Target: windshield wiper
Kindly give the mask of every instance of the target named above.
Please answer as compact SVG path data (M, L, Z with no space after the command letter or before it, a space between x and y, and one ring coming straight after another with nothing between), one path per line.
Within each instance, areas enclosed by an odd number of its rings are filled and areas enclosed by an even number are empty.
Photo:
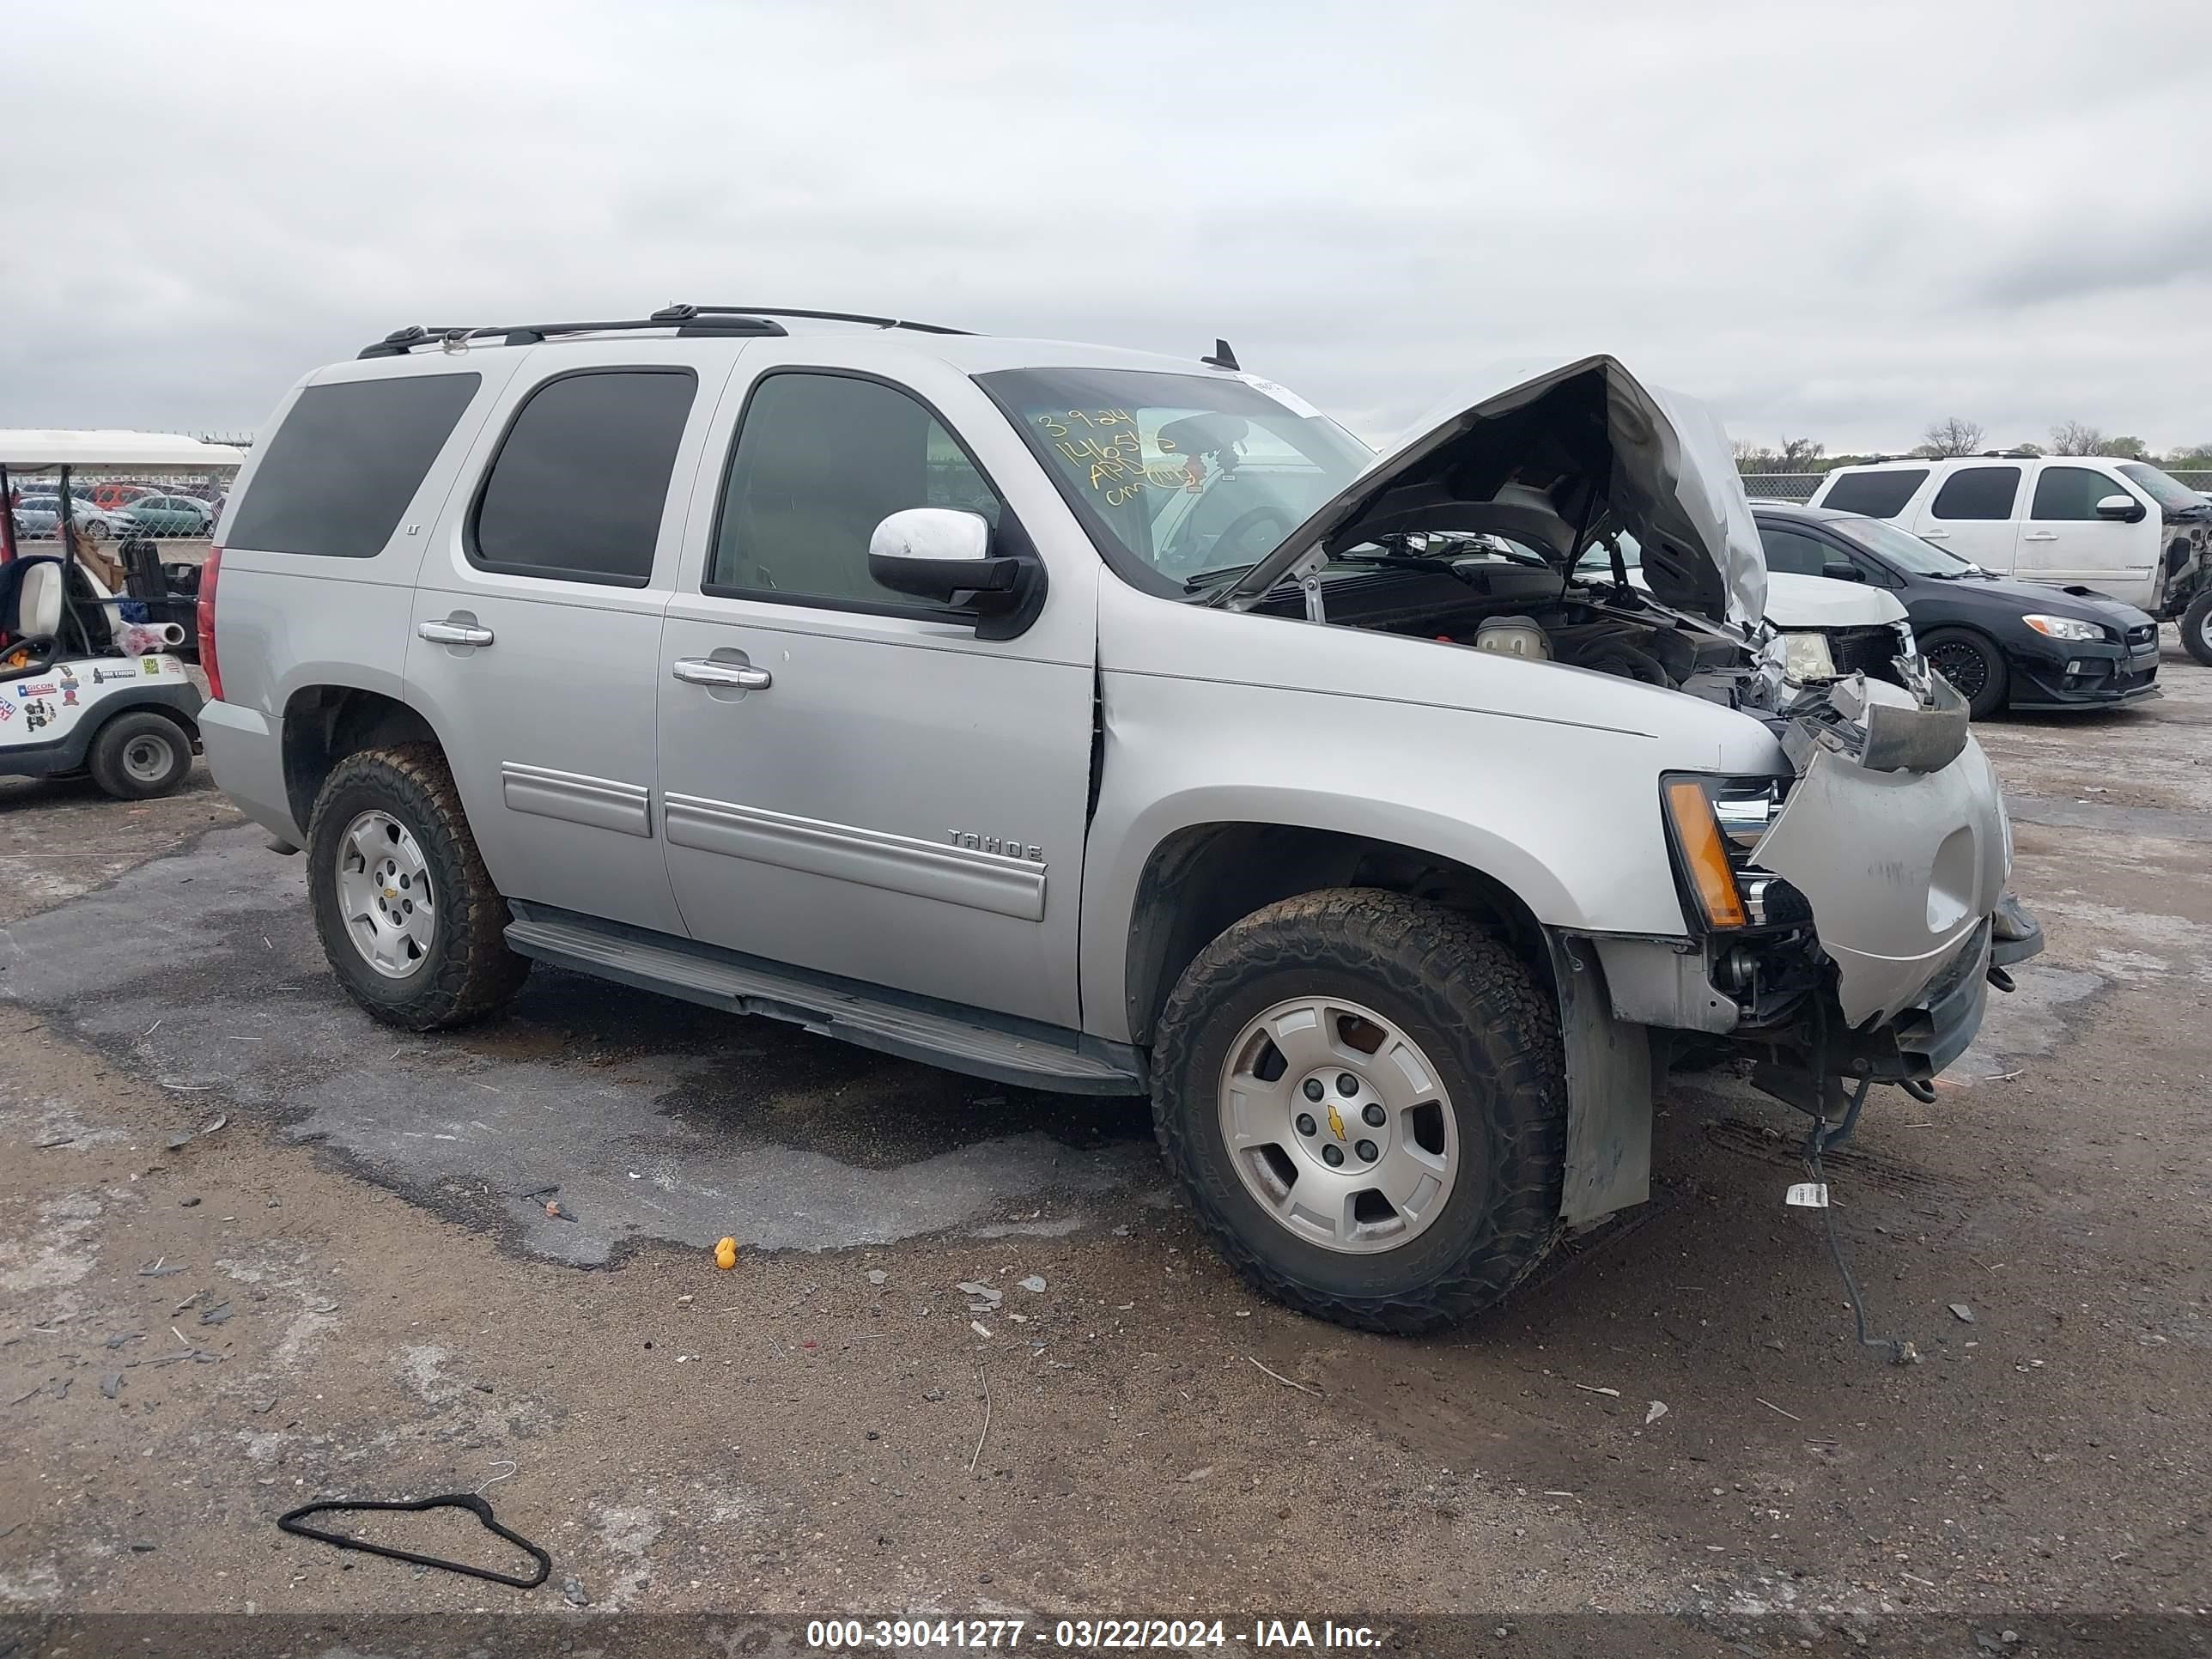
M1218 586L1239 576L1251 568L1255 561L1243 564L1210 568L1185 578L1182 585L1187 592L1206 591Z

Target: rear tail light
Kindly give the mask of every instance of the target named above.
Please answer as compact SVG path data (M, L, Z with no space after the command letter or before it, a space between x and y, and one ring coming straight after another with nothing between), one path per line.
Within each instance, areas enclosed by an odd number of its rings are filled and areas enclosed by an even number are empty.
M210 697L217 702L223 699L216 631L216 599L222 548L211 546L202 568L195 609L199 660L208 683Z

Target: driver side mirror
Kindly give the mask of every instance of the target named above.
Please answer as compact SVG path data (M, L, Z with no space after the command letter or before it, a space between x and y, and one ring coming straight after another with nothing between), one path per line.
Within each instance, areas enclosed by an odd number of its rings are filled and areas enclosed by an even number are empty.
M2100 520L2131 523L2141 521L2146 515L2146 510L2141 502L2125 493L2116 493L2100 499L2095 505L2096 516Z
M1846 560L1830 560L1823 563L1821 573L1823 577L1832 580L1864 583L1868 580L1865 573L1853 562Z
M868 549L868 572L875 582L894 592L971 612L982 618L1004 618L1033 612L1032 599L1042 598L1042 567L1035 557L993 552L994 531L983 516L966 510L921 507L893 513L881 521L872 534Z

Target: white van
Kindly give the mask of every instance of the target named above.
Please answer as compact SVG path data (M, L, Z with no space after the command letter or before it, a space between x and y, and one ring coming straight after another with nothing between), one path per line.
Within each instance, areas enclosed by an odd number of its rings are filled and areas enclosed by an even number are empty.
M1827 475L1808 503L1888 520L1995 574L2059 586L2088 587L2142 609L2160 621L2179 621L2184 645L2197 660L2212 665L2212 503L2147 462L2097 457L2042 457L2010 450L1948 459L1910 459L1839 467Z

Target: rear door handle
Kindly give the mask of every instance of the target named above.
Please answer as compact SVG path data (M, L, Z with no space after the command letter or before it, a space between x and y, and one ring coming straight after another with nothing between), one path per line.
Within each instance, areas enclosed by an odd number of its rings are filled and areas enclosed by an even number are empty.
M422 622L417 627L417 635L424 641L441 644L487 647L495 641L492 629L473 623L447 620Z
M1917 532L1923 540L1937 541L1948 538L1951 532L1936 530L1929 530Z
M2056 532L2025 532L2021 538L2023 541L2039 542L2057 541L2059 538Z
M711 659L680 659L674 661L672 670L673 678L686 684L747 690L764 690L773 685L773 677L769 671L745 664Z

